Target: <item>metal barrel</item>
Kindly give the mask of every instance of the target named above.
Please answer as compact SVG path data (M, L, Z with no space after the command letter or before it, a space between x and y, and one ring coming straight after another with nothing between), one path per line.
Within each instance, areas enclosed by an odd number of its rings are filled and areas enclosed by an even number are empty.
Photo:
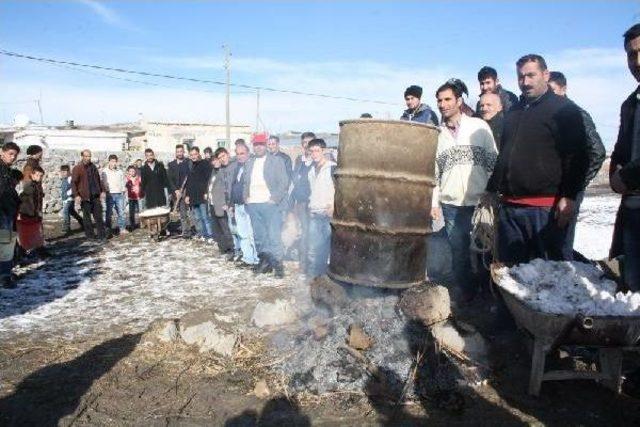
M434 126L405 121L364 119L341 121L340 128L337 169L335 173L335 208L332 222L331 254L328 275L334 280L359 285L386 288L406 288L424 282L426 263L426 237L431 231L430 208L433 188L435 184L435 158L439 129Z

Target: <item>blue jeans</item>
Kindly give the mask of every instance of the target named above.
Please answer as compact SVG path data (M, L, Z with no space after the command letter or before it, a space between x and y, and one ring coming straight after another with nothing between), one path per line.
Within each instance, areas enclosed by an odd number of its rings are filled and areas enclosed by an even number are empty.
M117 221L119 229L124 229L126 224L124 211L125 207L125 199L123 193L108 193L106 197L106 226L109 230L111 228L111 224L113 209L115 209L117 216Z
M473 295L477 290L477 284L472 272L471 261L470 243L471 241L470 234L472 230L472 218L475 208L474 206L458 206L442 204L442 210L447 237L452 253L452 269L454 276L455 284L462 290L465 295Z
M623 239L624 267L624 281L631 290L635 292L640 291L640 209L630 209L623 206Z
M4 261L0 261L0 278L6 278L10 277L13 266L14 261L12 256L14 252L15 248L16 238L14 237L11 242L3 245L7 246L2 249L7 249L7 252L11 254L11 259ZM13 215L8 215L0 214L0 229L5 230L11 230L13 235L15 236L15 226L14 222L15 216Z
M257 252L255 244L251 217L247 211L246 206L248 205L240 205L236 204L234 207L234 213L236 224L236 234L238 238L243 261L249 264L257 264L258 262Z
M282 227L282 212L278 205L271 203L253 203L245 205L251 218L256 246L258 253L264 253L272 257L273 261L280 262L283 258L283 246L281 237Z
M75 201L71 200L64 201L62 215L63 213L63 232L67 232L70 231L70 226L71 216L73 216L82 228L83 224L82 219L75 209Z
M502 204L498 211L498 227L497 231L498 245L498 260L504 263L510 264L525 263L536 258L559 261L564 260L573 260L572 254L565 253L565 243L569 227L562 228L558 227L552 208L542 207L526 207L507 204Z
M192 210L194 217L194 219L197 225L196 227L200 236L207 238L213 238L213 231L210 217L209 217L206 203L200 203L192 206Z
M310 278L318 277L326 273L330 253L331 233L330 219L328 216L310 213L309 217L307 242L308 254L307 258L308 274Z

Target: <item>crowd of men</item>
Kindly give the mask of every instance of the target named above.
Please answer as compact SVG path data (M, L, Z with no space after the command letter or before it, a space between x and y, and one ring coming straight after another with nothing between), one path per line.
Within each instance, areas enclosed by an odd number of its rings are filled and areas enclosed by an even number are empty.
M452 78L437 89L435 96L442 123L431 107L422 102L422 88L412 84L404 93L407 109L400 118L440 127L435 163L437 187L432 197L431 218L444 220L447 238L452 250L454 279L465 301L473 300L479 290L477 274L472 269L471 237L473 213L478 205L497 204L495 254L499 261L513 265L536 258L555 260L581 259L573 249L576 220L586 187L600 169L605 158L605 148L588 113L567 97L567 79L561 72L549 70L544 57L530 53L516 62L520 98L502 87L495 69L485 66L477 74L481 95L474 111L463 99L470 92L461 80ZM326 142L308 131L301 136L301 153L294 161L280 150L278 137L256 134L251 142L253 151L244 140L236 140L234 156L224 148L201 150L197 147L176 146L175 157L166 168L150 148L145 151L145 163L128 166L125 177L114 154L101 174L87 149L82 152L82 161L69 173L69 168L62 168L65 231L69 231L71 215L82 225L88 238L106 239L114 210L119 231L126 234L125 201L129 202L129 229L135 228L136 214L145 205L147 210L170 205L180 213L181 236L218 244L220 255L242 268L251 268L257 275L273 272L276 277L284 277L282 232L284 221L295 220L301 233L296 245L301 272L312 277L323 274L327 267L334 199L333 159L326 155ZM640 290L640 94L637 88L622 105L619 135L611 158L610 187L622 196L610 257L624 256L624 282L629 289ZM17 221L24 227L42 220L40 150L30 147L28 163L21 175L11 168L20 150L13 142L3 145L0 166L0 231L0 276L5 286L11 286L12 234ZM623 36L630 72L640 83L640 24L634 25ZM25 182L21 196L14 189L22 178ZM106 199L106 219L103 221L102 202ZM80 206L82 218L75 211Z
M286 219L297 222L300 235L291 254L299 261L302 273L315 277L325 272L329 258L330 228L334 196L333 163L325 141L306 131L301 137L301 153L294 161L280 149L279 137L256 134L252 141L252 149L242 138L235 141L234 159L226 148L200 150L197 146L188 147L188 152L182 144L176 145L175 158L166 166L156 159L152 149L145 150L145 161L120 169L117 155L111 154L105 167L100 168L93 162L91 150L82 150L80 162L71 169L67 164L60 167L63 232L68 235L71 230L71 218L75 218L83 229L87 239L103 242L113 235L124 235L138 227L138 214L143 210L171 207L180 213L179 237L187 239L196 238L219 247L219 255L240 268L250 268L257 274L273 273L278 278L284 278L282 229ZM0 171L2 194L0 256L1 277L3 287L15 287L15 276L10 273L16 261L36 255L45 257L42 221L42 203L44 195L41 182L44 172L39 164L43 152L40 146L32 146L27 149L28 159L22 172L12 167L20 151L19 145L7 142L2 148ZM31 234L39 237L40 245L29 244ZM114 227L111 222L114 215L118 219ZM128 203L128 225L125 212Z

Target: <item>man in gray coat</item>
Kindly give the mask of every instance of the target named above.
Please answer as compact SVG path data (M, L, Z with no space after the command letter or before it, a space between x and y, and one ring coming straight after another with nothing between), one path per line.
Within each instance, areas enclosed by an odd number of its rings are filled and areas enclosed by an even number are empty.
M221 255L226 257L233 256L234 245L228 221L226 194L227 183L229 179L227 167L229 164L230 157L228 151L224 148L220 146L213 154L211 158L213 168L208 187L207 198L210 209L214 235L218 245Z
M257 274L274 271L276 277L280 278L284 276L283 261L283 246L281 237L282 225L282 213L285 208L287 194L290 182L284 161L278 156L267 154L265 135L256 135L253 141L254 155L247 163L243 191L244 198L251 221L258 255L260 261L255 270Z

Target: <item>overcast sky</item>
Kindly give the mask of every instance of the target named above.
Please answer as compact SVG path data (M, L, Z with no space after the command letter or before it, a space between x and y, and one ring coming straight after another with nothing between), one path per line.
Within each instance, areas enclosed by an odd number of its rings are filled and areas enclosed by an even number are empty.
M390 105L267 92L261 93L261 118L268 130L275 132L290 130L338 131L338 122L368 112L377 117L397 118L403 109L403 88L416 83L424 88L423 101L435 107L434 90L451 76L463 79L471 90L470 104L475 105L478 92L476 73L483 64L496 67L504 86L518 94L514 62L525 53L542 53L552 70L564 71L568 79L570 97L591 113L606 144L611 148L617 131L620 104L636 84L627 69L621 34L631 25L640 21L640 2L550 2L538 1L524 2L336 2L197 2L103 1L89 0L44 2L0 1L0 48L34 56L220 81L225 81L222 44L228 44L232 52L232 79L234 83L382 101ZM101 124L137 120L140 114L149 120L224 123L224 87L126 75L102 71L84 71L0 56L0 123L10 123L16 114L25 113L33 120L40 120L34 100L41 97L45 123L58 125L70 118L81 124ZM256 91L232 88L231 116L233 124L256 124ZM107 75L131 79L136 82L112 79Z

